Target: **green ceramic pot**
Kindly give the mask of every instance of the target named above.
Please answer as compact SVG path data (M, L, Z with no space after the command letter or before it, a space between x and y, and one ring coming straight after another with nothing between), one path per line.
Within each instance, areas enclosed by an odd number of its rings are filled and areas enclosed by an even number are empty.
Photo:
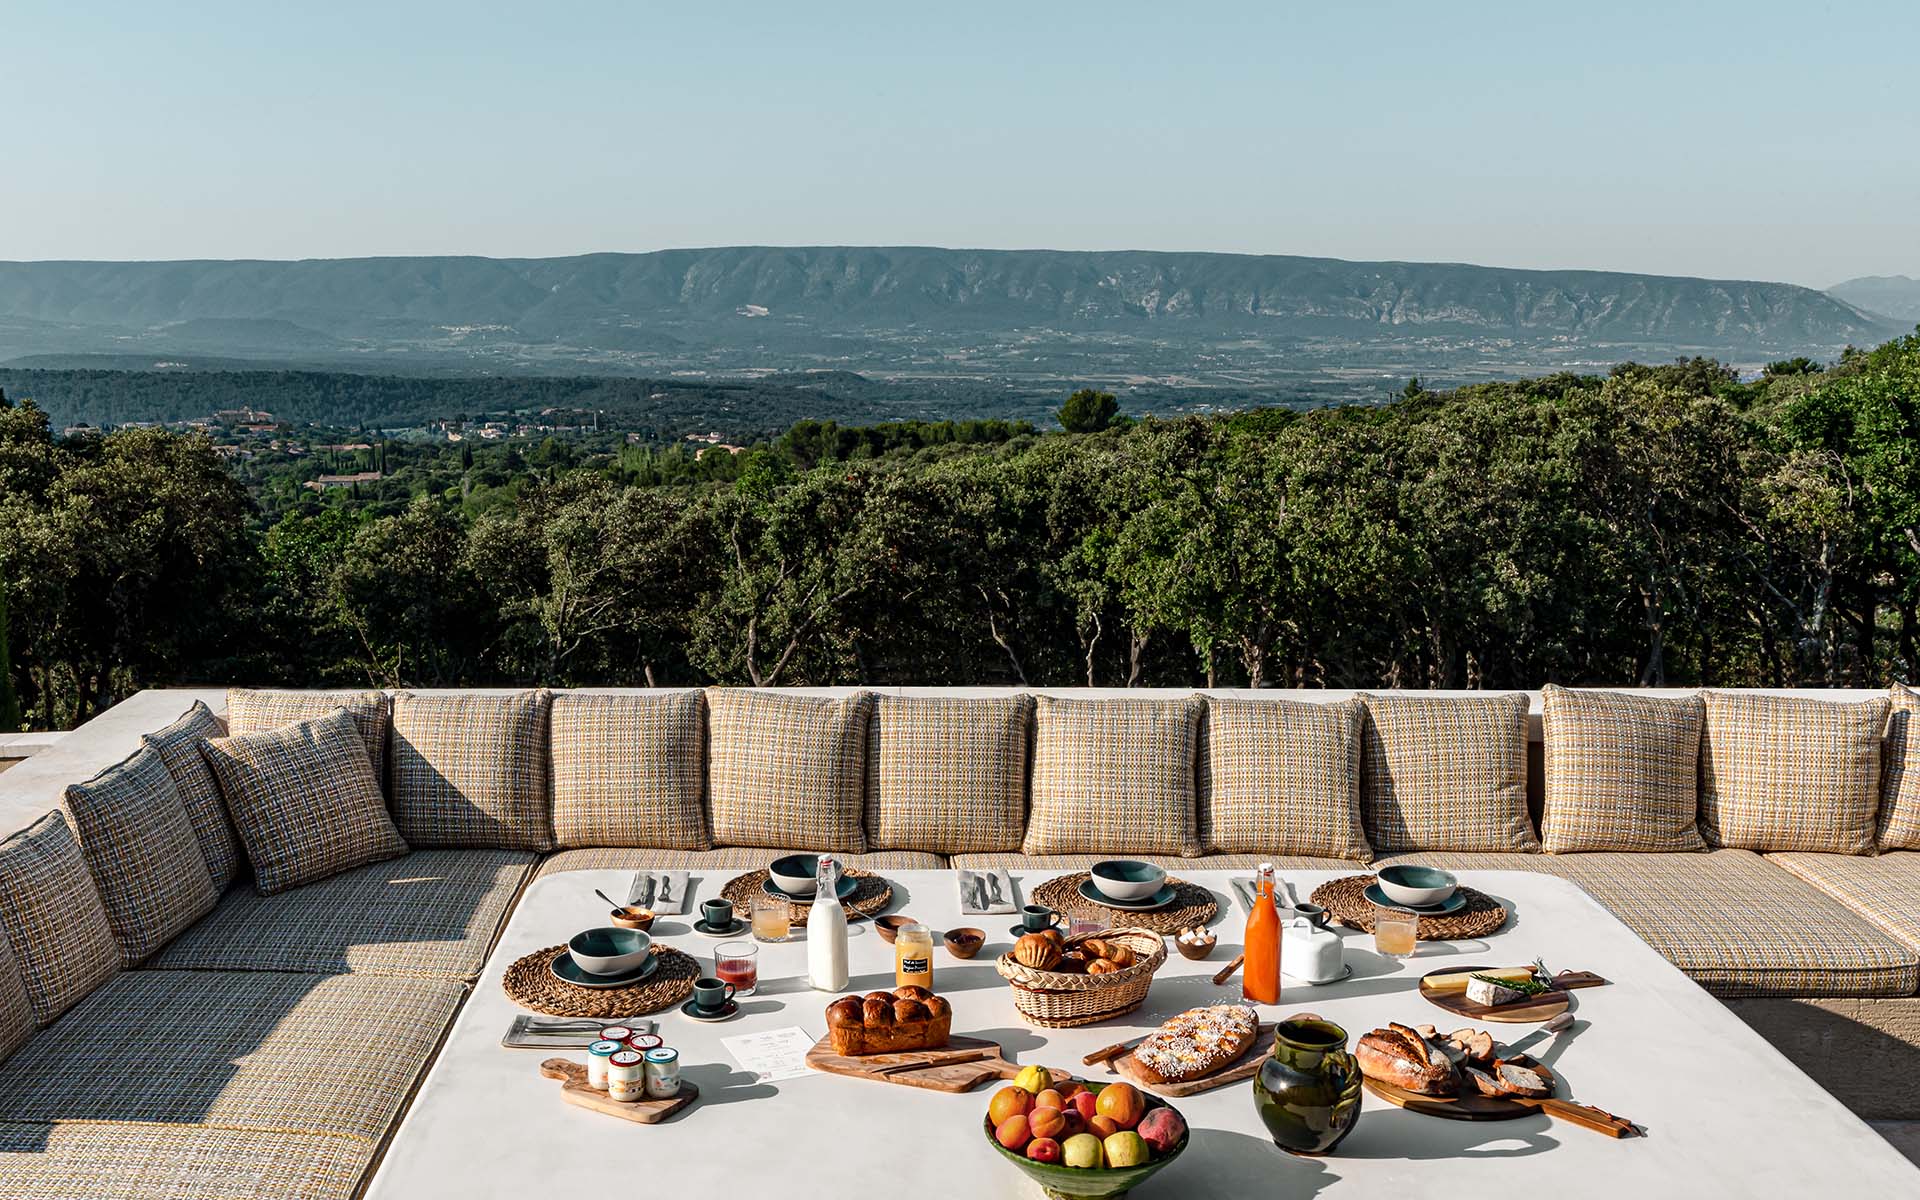
M1051 1200L1091 1200L1122 1197L1132 1188L1144 1182L1170 1164L1186 1150L1191 1135L1189 1131L1169 1150L1138 1166L1122 1168L1076 1168L1057 1163L1040 1163L1002 1147L995 1137L991 1118L983 1118L985 1136L993 1149L1039 1185ZM1148 1111L1172 1106L1143 1090L1141 1094ZM1097 1092L1106 1085L1089 1083L1089 1088Z
M1328 1021L1301 1017L1278 1024L1273 1051L1252 1082L1257 1111L1278 1147L1297 1154L1320 1155L1331 1153L1357 1122L1361 1107L1362 1075L1347 1048L1347 1031Z

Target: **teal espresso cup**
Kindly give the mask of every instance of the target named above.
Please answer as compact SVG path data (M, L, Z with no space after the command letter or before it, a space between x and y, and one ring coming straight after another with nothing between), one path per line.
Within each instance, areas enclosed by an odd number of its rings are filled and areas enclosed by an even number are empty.
M701 906L704 919L709 928L726 929L732 926L734 919L734 908L730 900L723 899L706 900Z
M692 993L695 1007L701 1011L710 1013L720 1010L733 999L736 989L733 985L713 977L704 977L697 980L693 986Z
M1026 931L1037 933L1052 928L1059 920L1058 914L1051 908L1043 905L1030 904L1023 907L1021 911L1021 925Z

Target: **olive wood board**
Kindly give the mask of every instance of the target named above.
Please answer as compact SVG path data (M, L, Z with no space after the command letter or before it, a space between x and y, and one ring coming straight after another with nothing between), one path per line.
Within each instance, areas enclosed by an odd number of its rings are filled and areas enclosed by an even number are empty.
M1435 1096L1415 1093L1386 1082L1363 1076L1362 1081L1367 1090L1398 1107L1426 1115L1461 1121L1505 1121L1530 1116L1537 1111L1616 1138L1639 1136L1639 1130L1629 1121L1593 1107L1561 1099L1531 1099L1512 1097L1488 1097L1477 1092L1450 1097Z
M955 1035L942 1048L855 1056L840 1055L834 1051L830 1035L822 1038L805 1056L806 1066L824 1072L951 1093L964 1093L990 1079L1013 1079L1022 1069L1006 1060L1001 1045L987 1040Z
M1273 1048L1276 1025L1262 1021L1255 1039L1245 1052L1233 1061L1216 1067L1199 1076L1176 1082L1154 1082L1145 1068L1133 1054L1131 1045L1124 1051L1105 1060L1107 1068L1139 1087L1165 1098L1179 1098L1199 1094L1230 1083L1239 1082L1254 1077Z
M692 1082L682 1079L677 1094L670 1098L625 1102L613 1100L608 1093L588 1086L586 1067L568 1059L552 1058L541 1062L542 1076L562 1081L561 1093L564 1100L577 1106L642 1124L657 1123L690 1104L698 1097L698 1089Z
M1427 989L1426 979L1433 976L1500 969L1482 965L1466 967L1447 967L1431 972L1420 981L1419 990L1422 997L1436 1006L1471 1020L1507 1023L1541 1023L1567 1010L1571 1004L1570 990L1605 985L1608 981L1591 973L1565 971L1554 977L1549 990L1529 999L1492 1007L1469 999L1462 993L1436 994Z

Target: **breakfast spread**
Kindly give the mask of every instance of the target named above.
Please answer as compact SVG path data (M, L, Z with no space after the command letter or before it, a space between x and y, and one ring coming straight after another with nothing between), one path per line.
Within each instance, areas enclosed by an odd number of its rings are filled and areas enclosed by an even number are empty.
M1225 1004L1192 1009L1172 1017L1133 1050L1133 1055L1152 1083L1175 1083L1190 1080L1234 1062L1252 1046L1259 1034L1259 1020L1254 1010L1242 1004Z
M876 991L861 997L847 996L833 1002L826 1010L828 1032L836 1054L854 1056L939 1048L949 1043L952 1015L950 1003L925 988L909 986L886 992Z
M1364 1076L1416 1094L1441 1097L1456 1096L1469 1088L1481 1095L1493 1097L1544 1098L1552 1095L1555 1076L1543 1065L1524 1055L1501 1057L1491 1035L1483 1031L1462 1028L1441 1037L1433 1026L1411 1027L1393 1023L1362 1036L1356 1048L1356 1059Z

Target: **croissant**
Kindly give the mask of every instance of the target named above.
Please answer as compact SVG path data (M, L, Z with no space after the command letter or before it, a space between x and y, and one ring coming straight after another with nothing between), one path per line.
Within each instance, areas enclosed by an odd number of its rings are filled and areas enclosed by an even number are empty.
M1013 947L1012 954L1016 962L1036 970L1050 970L1058 963L1062 952L1051 940L1041 935L1028 934L1020 937Z

